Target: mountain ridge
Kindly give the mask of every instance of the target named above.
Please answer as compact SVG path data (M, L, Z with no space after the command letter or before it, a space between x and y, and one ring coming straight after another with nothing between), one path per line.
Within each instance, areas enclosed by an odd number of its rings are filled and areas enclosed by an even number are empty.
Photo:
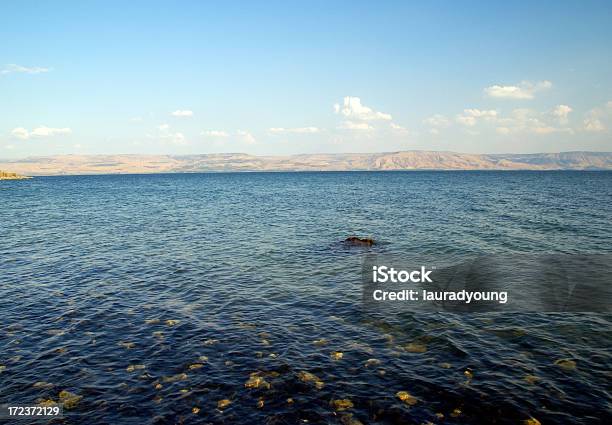
M183 155L152 155L130 154L102 155L80 155L76 154L32 157L15 160L0 160L0 169L8 170L24 175L134 174L161 173L263 171L390 171L413 170L612 170L612 152L572 151L568 152L521 154L473 154L448 151L433 151L412 150L404 151L373 153L315 154L275 155L259 156L242 153L201 154Z

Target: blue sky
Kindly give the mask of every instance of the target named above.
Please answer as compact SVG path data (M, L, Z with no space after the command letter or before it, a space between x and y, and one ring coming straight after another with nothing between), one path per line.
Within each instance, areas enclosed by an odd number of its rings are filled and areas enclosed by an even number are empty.
M266 154L333 152L369 152L420 149L486 153L585 150L612 150L612 1L566 2L435 2L180 2L55 2L3 1L0 29L0 159L34 155L119 153L176 154L239 152Z

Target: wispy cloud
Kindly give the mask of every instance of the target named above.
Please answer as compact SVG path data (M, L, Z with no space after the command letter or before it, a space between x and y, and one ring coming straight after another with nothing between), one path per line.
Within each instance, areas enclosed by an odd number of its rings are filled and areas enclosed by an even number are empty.
M182 146L189 145L189 142L186 138L183 133L179 132L173 132L168 124L162 124L157 127L158 131L158 135L157 136L163 143L178 146Z
M226 138L230 136L228 132L221 130L206 130L201 132L201 135L209 137Z
M253 144L257 143L255 138L250 132L242 130L237 130L236 133L235 133L239 140L247 144Z
M607 131L607 124L609 125L610 120L612 117L612 101L608 101L603 107L597 107L590 110L586 113L583 123L585 131L592 132L603 132ZM604 125L604 120L606 122Z
M464 109L463 113L456 116L456 121L460 124L466 126L471 127L475 126L478 121L485 120L490 120L495 119L497 115L497 111L493 110L466 109Z
M268 131L273 134L310 134L319 133L320 129L316 127L310 126L309 127L287 128L277 127L269 128Z
M193 115L193 111L189 110L176 110L172 112L171 115L175 117L192 117Z
M567 124L568 120L568 116L573 110L570 106L562 104L560 104L555 107L552 112L553 116L557 117L558 120L560 124Z
M546 80L534 83L527 81L523 81L516 85L495 85L485 88L484 91L487 96L495 98L520 99L532 99L535 97L535 93L543 90L550 89L553 84L549 81Z
M11 132L12 136L18 139L26 140L32 138L42 138L55 136L62 135L67 135L72 133L72 130L69 128L53 128L44 126L40 126L30 131L25 128L21 127L14 128Z
M53 69L52 68L42 67L28 67L15 64L6 64L0 71L0 75L4 75L14 73L37 74L49 72Z
M375 129L369 124L365 122L343 121L339 126L338 128L344 130L369 131Z

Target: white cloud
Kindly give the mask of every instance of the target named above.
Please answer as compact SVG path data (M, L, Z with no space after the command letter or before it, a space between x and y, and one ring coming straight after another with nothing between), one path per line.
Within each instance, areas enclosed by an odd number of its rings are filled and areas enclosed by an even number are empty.
M236 134L241 141L247 144L252 144L256 143L256 140L253 135L249 132L242 130L237 130L235 134Z
M423 119L423 123L432 127L444 128L449 126L450 122L448 118L443 115L439 114L436 114L424 120Z
M392 122L390 124L391 129L397 132L402 133L408 133L408 129L402 126Z
M471 127L475 126L478 121L483 120L494 120L497 116L497 111L493 110L466 109L464 108L463 114L458 114L456 117L456 121L460 124L466 126Z
M178 146L182 146L189 145L189 143L186 139L183 133L179 132L174 132L170 131L170 126L167 124L162 124L157 127L159 132L157 137L164 143L166 143Z
M603 107L597 107L590 110L586 113L585 118L583 122L584 126L584 130L591 132L603 132L607 130L609 124L612 117L612 101L608 101Z
M543 113L530 109L520 108L513 110L509 117L498 117L495 122L501 126L496 129L496 133L503 134L518 133L523 132L543 135L555 133L573 133L573 129L566 127L558 127L551 123L551 115L557 117L558 115L554 113ZM561 115L566 112L568 113L565 108L561 108Z
M25 140L29 138L29 132L27 129L20 127L16 128L14 128L11 133L13 137L20 139Z
M536 92L548 89L552 87L552 83L547 80L535 83L523 81L517 85L509 86L495 85L485 88L484 91L487 96L497 98L520 99L533 99Z
M340 114L352 120L363 121L378 121L376 120L388 121L392 120L392 115L385 113L376 111L362 104L360 98L347 96L348 97L344 97L342 105L338 104L334 104L334 110L336 114Z
M48 72L52 70L51 68L41 67L27 67L15 64L8 64L0 70L0 75L4 75L14 73L38 74Z
M561 124L567 124L568 120L568 117L569 113L573 111L573 110L570 106L561 104L555 107L552 112L553 115L556 116Z
M229 133L225 131L219 130L206 130L200 133L204 136L211 137L225 138L229 137Z
M32 138L39 138L52 137L54 136L71 134L72 130L69 128L53 128L44 126L40 126L30 131L22 127L18 127L12 130L11 133L12 136L19 139L26 140Z
M290 133L297 134L308 134L319 133L320 129L316 127L310 126L311 127L288 128L276 127L278 128L269 128L268 131L273 134L286 134Z
M343 130L347 130L368 131L373 130L373 127L367 123L363 122L343 121L339 126L338 128Z
M193 115L193 111L189 110L176 110L171 113L172 116L177 117L192 117Z
M606 129L601 120L593 116L591 116L584 119L584 127L586 131L593 132L602 132L606 130Z

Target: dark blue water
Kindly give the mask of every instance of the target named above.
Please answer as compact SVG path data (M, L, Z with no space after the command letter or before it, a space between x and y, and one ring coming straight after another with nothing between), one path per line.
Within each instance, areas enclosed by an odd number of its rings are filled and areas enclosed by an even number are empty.
M549 253L612 253L612 172L372 172L368 173L272 173L46 177L0 183L0 403L56 402L64 389L80 397L59 423L76 424L216 423L273 424L320 423L520 423L532 416L543 424L611 423L611 317L599 314L402 314L391 317L365 313L361 305L361 263L368 253L443 255L461 259L480 254ZM371 248L349 248L340 242L349 235L371 236L381 243ZM407 390L417 403L401 401L396 393ZM350 400L346 410L333 400ZM219 400L231 401L220 409Z

